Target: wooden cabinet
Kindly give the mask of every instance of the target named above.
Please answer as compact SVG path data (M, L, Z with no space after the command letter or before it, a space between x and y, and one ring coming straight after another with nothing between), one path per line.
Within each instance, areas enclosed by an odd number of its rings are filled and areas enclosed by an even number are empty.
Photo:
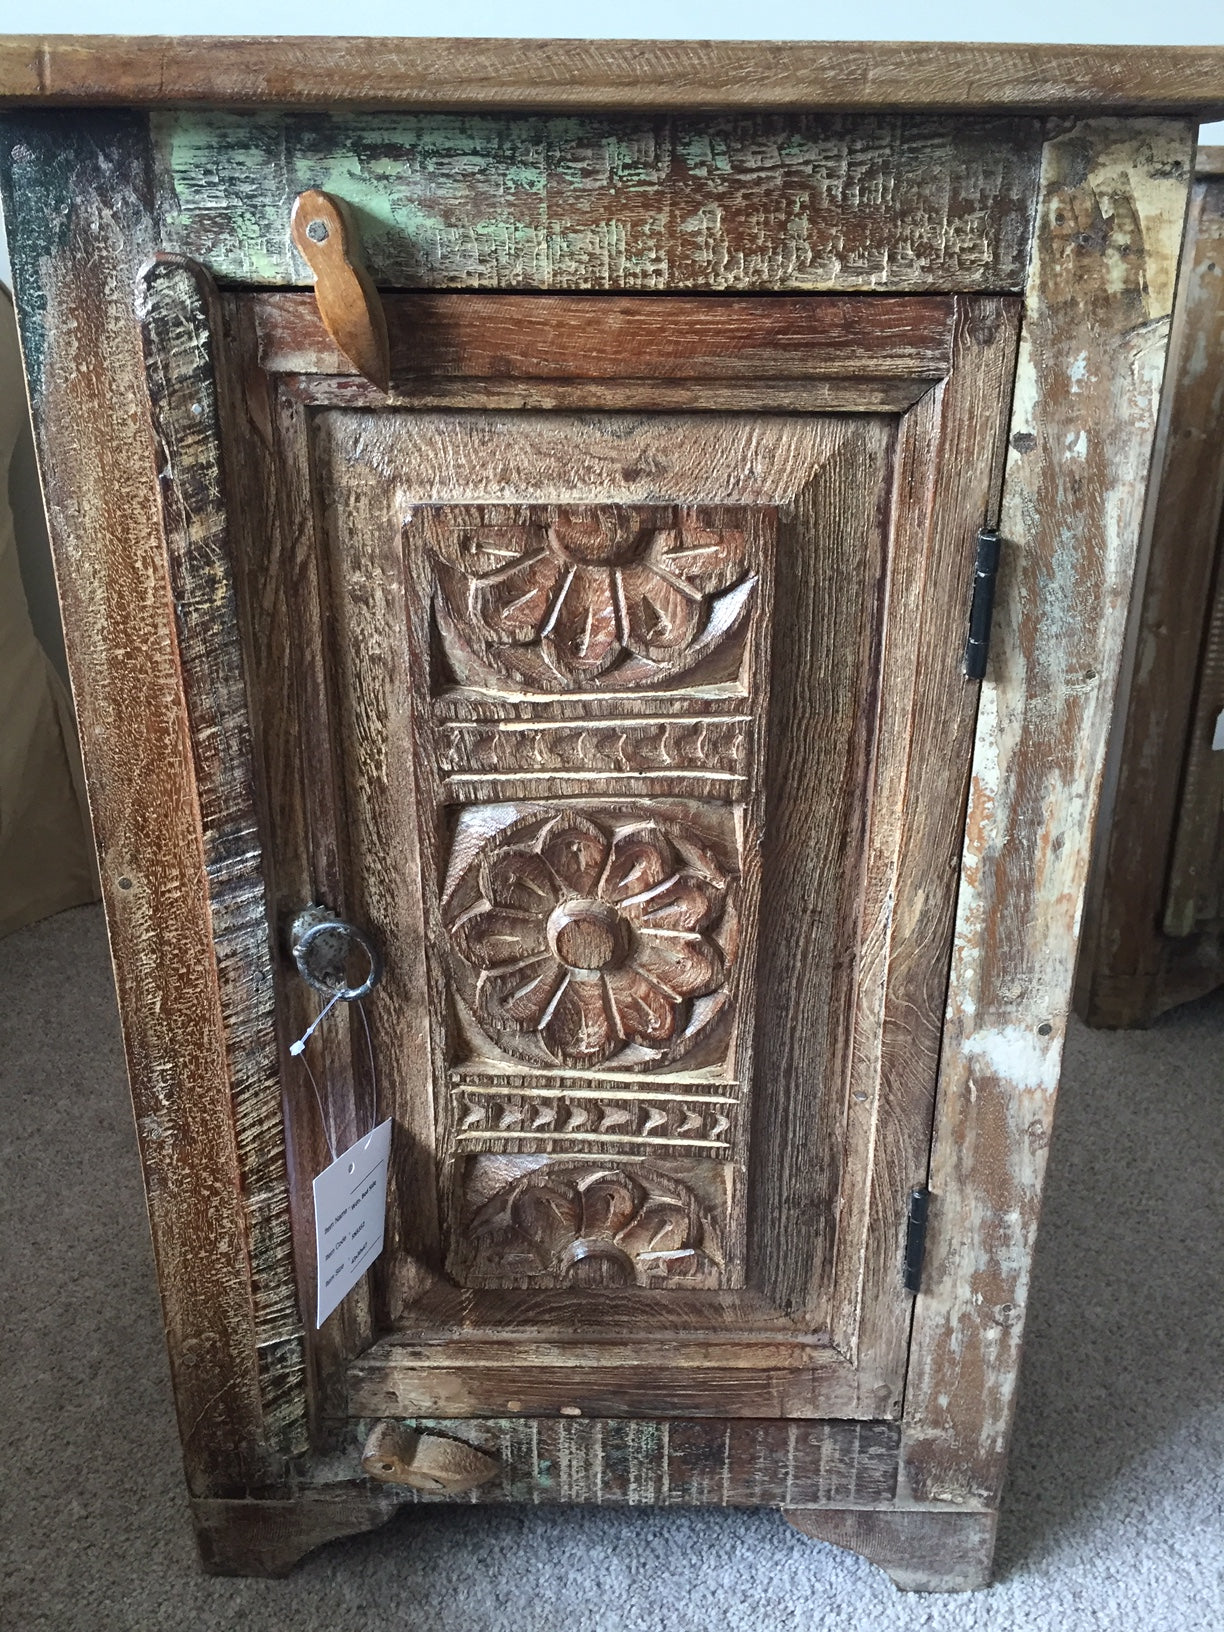
M905 1586L974 1586L989 1570L1085 866L1162 372L1196 117L1224 100L1221 52L1154 54L1114 93L1071 52L1039 53L1049 90L1031 92L1032 53L955 48L1002 77L982 103L913 87L937 57L881 46L861 89L862 48L671 47L652 55L544 44L488 46L393 41L379 73L351 76L352 42L296 42L273 89L226 42L181 42L145 82L149 47L44 50L40 92L9 58L9 97L128 105L5 113L0 164L115 956L189 1483L207 1565L270 1572L415 1500L774 1504L804 1531L865 1551ZM312 1177L381 1118L394 1124L384 1253L318 1330ZM339 1004L296 1052L323 1003L292 954L308 908L351 924L378 953L382 978L362 1004ZM997 533L1003 562L986 682L966 678L965 651ZM329 212L350 254L314 286Z
M1199 149L1170 343L1170 363L1141 550L1143 590L1137 601L1088 896L1083 947L1077 981L1077 1008L1089 1024L1111 1027L1144 1026L1169 1009L1224 985L1224 148Z

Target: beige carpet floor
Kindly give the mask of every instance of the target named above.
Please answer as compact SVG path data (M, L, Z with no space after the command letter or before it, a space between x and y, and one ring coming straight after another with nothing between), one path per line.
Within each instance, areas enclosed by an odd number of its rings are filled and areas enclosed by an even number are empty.
M218 1580L198 1573L183 1500L152 1268L102 926L97 909L78 909L0 941L0 1620L4 1632L238 1632L570 1632L775 1632L962 1632L1222 1632L1224 1605L1224 997L1203 1000L1139 1035L1075 1032L1069 1049L1032 1299L1022 1392L994 1588L972 1596L903 1596L865 1561L795 1535L777 1514L472 1508L405 1512L383 1531L321 1549L285 1582Z

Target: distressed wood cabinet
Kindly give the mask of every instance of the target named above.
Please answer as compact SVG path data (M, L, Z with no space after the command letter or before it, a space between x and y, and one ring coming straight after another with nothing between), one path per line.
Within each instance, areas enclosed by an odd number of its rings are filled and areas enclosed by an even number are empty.
M1114 752L1091 873L1076 1005L1089 1024L1113 1027L1145 1026L1166 1010L1224 985L1224 148L1199 149L1170 343L1169 368L1141 551L1143 581L1114 731Z
M775 1504L803 1531L867 1553L905 1586L975 1586L989 1571L1086 862L1156 415L1197 120L1224 105L1222 53L984 48L563 45L545 42L12 42L2 45L4 199L96 825L187 1470L203 1558L211 1569L271 1572L414 1501ZM318 1331L311 1178L377 1118L394 1122L384 1254ZM291 955L307 907L352 922L381 953L385 976L360 1009L338 1004L298 1055L291 1052L322 1006ZM1000 535L1002 568L985 682L964 669L976 573ZM330 209L367 267L315 285Z

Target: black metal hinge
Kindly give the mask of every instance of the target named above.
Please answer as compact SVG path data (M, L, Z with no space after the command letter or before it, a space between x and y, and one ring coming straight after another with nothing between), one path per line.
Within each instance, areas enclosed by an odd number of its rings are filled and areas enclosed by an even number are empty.
M909 1293L919 1293L923 1266L930 1193L929 1189L925 1186L912 1189L908 1199L903 1277L903 1285Z
M1000 537L995 529L982 529L978 534L977 549L968 636L964 656L964 673L969 680L982 680L985 676L988 657L996 583L1000 552Z

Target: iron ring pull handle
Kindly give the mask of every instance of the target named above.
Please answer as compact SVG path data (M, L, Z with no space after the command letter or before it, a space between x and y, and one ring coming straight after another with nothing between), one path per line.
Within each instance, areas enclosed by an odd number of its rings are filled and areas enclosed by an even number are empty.
M360 928L336 916L323 906L314 903L297 914L291 927L290 949L296 967L302 978L311 988L330 999L351 1002L367 997L381 981L384 971L382 956L370 936ZM347 964L353 946L360 949L369 964L365 979L356 985L348 984Z

